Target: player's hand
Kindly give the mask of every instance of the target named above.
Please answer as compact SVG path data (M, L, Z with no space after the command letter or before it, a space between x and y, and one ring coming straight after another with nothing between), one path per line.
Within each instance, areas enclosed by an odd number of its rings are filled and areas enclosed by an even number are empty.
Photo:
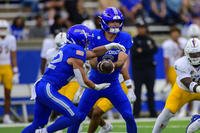
M136 101L136 97L134 92L133 89L128 89L128 91L127 96L129 100L131 103Z
M14 84L18 84L19 82L19 73L14 73L13 78L14 79L12 79Z
M131 103L136 101L136 97L134 91L133 83L131 79L129 79L125 81L126 87L127 85L128 91L127 96L129 100Z
M124 53L126 50L124 46L119 44L120 43L116 43L112 42L114 43L110 43L106 45L105 44L105 48L108 50L115 48L123 51Z
M109 83L103 83L101 84L95 84L95 88L93 89L97 90L100 90L108 88L111 84Z

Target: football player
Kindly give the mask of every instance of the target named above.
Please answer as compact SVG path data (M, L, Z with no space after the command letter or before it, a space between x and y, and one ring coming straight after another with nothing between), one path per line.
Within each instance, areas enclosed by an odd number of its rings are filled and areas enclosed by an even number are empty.
M123 91L120 85L118 78L122 67L126 61L128 57L128 53L130 48L132 45L132 41L131 37L128 33L120 31L122 30L124 18L121 12L117 8L113 7L109 7L105 9L105 11L101 14L100 18L101 22L101 30L95 30L93 31L94 35L94 38L90 44L89 47L90 51L98 46L102 46L107 44L111 42L118 43L126 47L126 52L120 51L121 50L112 49L108 51L103 55L97 58L97 62L99 62L105 59L110 59L113 63L114 61L115 68L114 72L113 72L109 74L105 74L98 71L95 67L91 69L89 76L90 79L96 83L102 83L104 82L111 83L110 87L107 88L103 90L98 91L94 91L91 89L86 89L83 94L79 103L78 108L84 117L85 118L92 108L96 101L100 98L104 97L109 99L114 106L120 113L126 122L127 130L128 133L137 133L137 129L136 125L132 111L131 105L126 95ZM74 125L73 125L68 129L68 133L77 133L79 128L79 126L83 120L83 119ZM92 97L93 98L88 98L88 97Z
M17 68L16 51L17 48L16 43L16 39L13 35L9 34L9 23L5 20L0 20L0 83L2 83L4 87L5 103L4 108L5 106L3 121L3 123L9 124L14 122L10 119L10 114L9 116L10 110L11 92L13 84L14 83L18 83L19 81L18 66Z
M79 111L68 98L60 94L58 90L68 83L75 76L81 87L96 89L94 90L98 90L105 89L111 85L108 83L95 84L94 82L88 79L83 69L83 64L86 59L90 59L95 57L100 56L110 49L115 48L119 49L124 50L124 47L116 43L115 44L111 43L107 45L95 48L91 51L86 51L84 50L90 41L92 37L91 31L86 26L80 25L74 25L68 30L67 37L68 41L67 44L62 47L57 54L50 63L41 79L38 80L35 84L35 93L31 95L34 100L35 98L35 103L34 120L30 125L23 129L22 133L34 133L37 128L38 130L35 132L50 132L48 133L54 132L75 123L83 119L83 115ZM43 128L46 125L49 117L52 110L55 110L64 115L59 117L53 124L46 128ZM38 129L38 128L42 128L43 129Z
M200 39L200 29L198 25L196 24L191 24L188 28L187 34L189 38L195 37ZM192 104L192 107L190 113L192 115L200 113L199 112L200 105L200 101L194 101L190 104Z
M171 27L170 32L170 37L172 38L165 41L164 42L162 46L163 50L164 62L165 71L166 79L166 87L169 83L171 86L175 83L176 79L176 75L177 77L174 67L174 63L176 60L184 55L184 48L187 41L185 38L181 37L181 30L176 27ZM187 108L186 104L180 111L180 114L179 112L178 117L182 117L186 115L186 106ZM167 92L166 94L168 94Z
M200 78L200 40L196 38L192 38L188 40L188 41L185 48L184 47L185 56L182 57L175 62L175 68L177 76L176 82L175 82L169 95L166 101L165 107L158 117L156 121L153 129L153 133L159 133L163 130L162 129L166 127L170 118L173 117L176 112L180 110L181 107L185 104L194 100L200 100L200 86L199 82Z

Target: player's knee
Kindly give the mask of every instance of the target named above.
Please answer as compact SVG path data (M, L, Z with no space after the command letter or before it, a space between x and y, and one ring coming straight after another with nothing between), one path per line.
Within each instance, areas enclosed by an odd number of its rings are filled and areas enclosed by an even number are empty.
M85 120L86 116L84 113L77 112L72 118L71 116L71 121L74 123L80 123Z
M128 122L135 123L133 114L131 113L125 112L127 113L123 113L122 116L126 122Z

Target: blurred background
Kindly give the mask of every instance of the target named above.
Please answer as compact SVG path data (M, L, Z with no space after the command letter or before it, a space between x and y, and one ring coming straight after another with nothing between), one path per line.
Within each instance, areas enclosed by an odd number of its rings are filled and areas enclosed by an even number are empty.
M166 84L164 64L164 59L162 45L164 42L172 37L171 32L172 27L177 27L180 31L180 35L178 37L188 38L188 27L192 24L196 24L200 26L200 0L0 0L0 19L4 19L8 21L10 25L10 33L16 37L17 41L17 60L20 77L20 83L13 86L11 107L12 117L15 121L26 122L33 118L33 102L29 101L31 92L31 88L40 74L40 67L42 55L41 54L41 49L44 44L46 39L53 38L53 36L61 31L66 31L71 26L75 24L79 24L87 20L92 21L96 28L100 28L98 21L99 21L98 16L106 7L113 6L120 8L125 17L124 27L123 30L129 32L133 37L137 35L138 30L136 25L139 23L144 23L148 30L150 36L154 39L157 46L158 46L158 50L154 56L156 64L156 80L154 88L155 96L155 108L158 113L163 109L166 97L170 89L170 84ZM148 110L146 92L145 86L143 86L141 98L142 100L140 117L148 117ZM2 118L4 111L3 103L4 99L3 87L1 84L0 89L0 118ZM113 118L109 119L121 118L120 117L114 108L111 112L114 112ZM186 110L192 110L189 105ZM132 68L130 68L130 73L132 76ZM186 116L191 114L188 113L183 115Z

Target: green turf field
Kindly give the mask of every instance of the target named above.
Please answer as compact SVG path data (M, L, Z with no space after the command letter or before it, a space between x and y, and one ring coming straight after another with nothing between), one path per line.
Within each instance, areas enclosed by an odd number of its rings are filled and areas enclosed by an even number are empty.
M171 120L169 124L166 129L163 130L163 133L185 133L185 129L187 125L189 122L189 117L188 120ZM146 119L148 120L141 120L143 121L137 120L138 132L139 133L151 133L154 124L154 120L150 120ZM20 133L24 126L24 124L17 124L8 126L4 125L0 125L0 133ZM125 127L125 123L122 121L114 121L112 122L113 126L113 133L124 133L126 132ZM88 125L86 122L84 125L83 123L83 133L87 131ZM66 130L62 132L65 133L66 131ZM198 132L199 133L200 133L200 131Z

